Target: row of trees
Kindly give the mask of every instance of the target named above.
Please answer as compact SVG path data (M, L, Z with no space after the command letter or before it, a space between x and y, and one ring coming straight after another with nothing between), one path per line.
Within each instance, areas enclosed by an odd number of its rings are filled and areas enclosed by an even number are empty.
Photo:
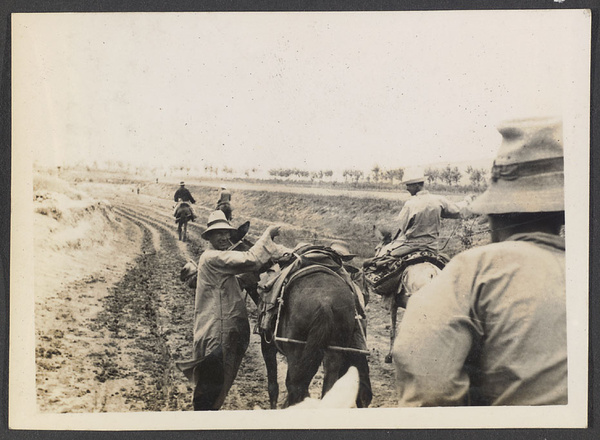
M382 169L379 165L375 165L366 177L363 171L355 169L347 169L343 171L342 176L345 182L357 183L362 180L366 181L366 182L378 184L388 182L393 185L401 182L404 175L404 168L388 169Z
M462 173L457 166L452 167L448 165L444 168L427 168L424 172L426 179L430 184L441 183L451 186L458 185L463 177ZM474 186L479 187L485 185L487 178L487 170L483 168L475 168L469 165L465 170L469 178L470 183Z
M442 168L429 167L424 172L427 182L434 186L439 185L456 187L465 184L465 176L472 187L477 188L485 187L488 176L488 170L483 168L476 168L470 165L462 171L456 166L448 165ZM343 181L355 185L362 184L379 186L394 186L400 184L405 174L404 168L385 169L375 164L369 172L357 169L347 169L342 172ZM102 169L129 172L139 175L149 173L153 175L188 175L200 171L200 169L193 169L188 165L174 165L160 168L154 167L150 168L135 166L122 161L109 161L102 164L95 163L85 166L88 171ZM333 170L326 170L310 171L297 168L278 168L268 170L268 176L287 180L314 181L326 181L333 182L338 180ZM258 175L260 170L256 168L245 169L242 174L233 168L226 166L220 168L210 165L205 165L203 170L206 175L217 177L221 176L231 178L244 176L248 178L262 178Z
M325 178L330 178L334 175L332 170L322 170L311 172L305 170L301 170L297 168L280 168L278 169L270 169L268 172L270 176L275 177L279 177L288 179L295 176L295 177L305 179L309 178L312 180L316 179L321 180Z

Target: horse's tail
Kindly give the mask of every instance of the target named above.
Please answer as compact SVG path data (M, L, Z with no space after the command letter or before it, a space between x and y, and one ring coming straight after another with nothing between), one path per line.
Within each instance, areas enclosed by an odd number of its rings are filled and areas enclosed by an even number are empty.
M309 371L314 364L320 364L324 355L324 351L331 343L334 332L334 315L332 306L329 304L320 304L313 318L307 338L307 341L298 364L302 371Z

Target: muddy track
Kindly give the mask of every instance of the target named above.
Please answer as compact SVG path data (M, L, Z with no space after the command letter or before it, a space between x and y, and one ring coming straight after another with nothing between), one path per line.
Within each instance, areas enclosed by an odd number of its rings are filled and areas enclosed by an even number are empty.
M96 379L101 382L122 378L134 378L136 389L124 391L125 403L143 410L156 411L188 409L187 383L174 364L174 355L186 344L191 344L191 331L190 327L192 295L178 280L178 270L186 261L171 231L151 220L141 220L126 209L115 208L115 212L138 226L143 232L141 254L124 276L110 291L103 301L104 307L95 320L98 329L104 328L110 330L111 345L115 347L99 355L96 365L100 369ZM122 365L131 364L136 367L132 371ZM120 359L129 358L119 366Z

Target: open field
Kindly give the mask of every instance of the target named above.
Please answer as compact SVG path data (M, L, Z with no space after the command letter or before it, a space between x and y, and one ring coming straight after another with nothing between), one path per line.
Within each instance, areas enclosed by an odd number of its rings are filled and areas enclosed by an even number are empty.
M199 234L217 200L218 188L189 182L188 186L197 201L195 209L199 219L189 227L191 238L187 244L177 241L175 224L172 215L174 184L122 179L110 183L97 176L86 179L71 174L60 178L39 176L34 187L35 223L35 302L37 388L39 410L53 412L168 411L191 410L191 387L173 363L190 355L192 335L193 292L178 281L179 269L189 259L197 260L204 246ZM401 209L403 193L396 198L292 191L291 187L267 189L248 184L236 187L232 184L234 225L251 220L250 238L256 238L270 223L283 223L282 234L277 240L290 247L300 242L327 244L334 239L344 239L358 255L357 264L371 255L376 244L372 229L374 224L389 223ZM389 316L378 296L367 306L369 358L374 397L371 407L392 407L396 405L393 383L393 367L382 362L388 348ZM223 410L268 408L266 372L262 359L258 335L252 335L249 349ZM458 221L444 221L443 235L450 237L445 252L452 255L471 245L471 239L479 243L488 241L483 226L472 220ZM284 398L285 361L280 357L280 399ZM310 389L318 397L322 375L318 373ZM256 319L256 307L248 300L252 327Z

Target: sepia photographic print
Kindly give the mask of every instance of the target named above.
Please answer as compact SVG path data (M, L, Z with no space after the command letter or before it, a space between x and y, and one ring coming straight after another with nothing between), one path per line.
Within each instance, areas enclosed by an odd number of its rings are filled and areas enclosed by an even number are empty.
M588 422L588 239L591 13L586 9L345 12L12 13L12 197L10 304L9 428L75 430L536 428L585 428Z

